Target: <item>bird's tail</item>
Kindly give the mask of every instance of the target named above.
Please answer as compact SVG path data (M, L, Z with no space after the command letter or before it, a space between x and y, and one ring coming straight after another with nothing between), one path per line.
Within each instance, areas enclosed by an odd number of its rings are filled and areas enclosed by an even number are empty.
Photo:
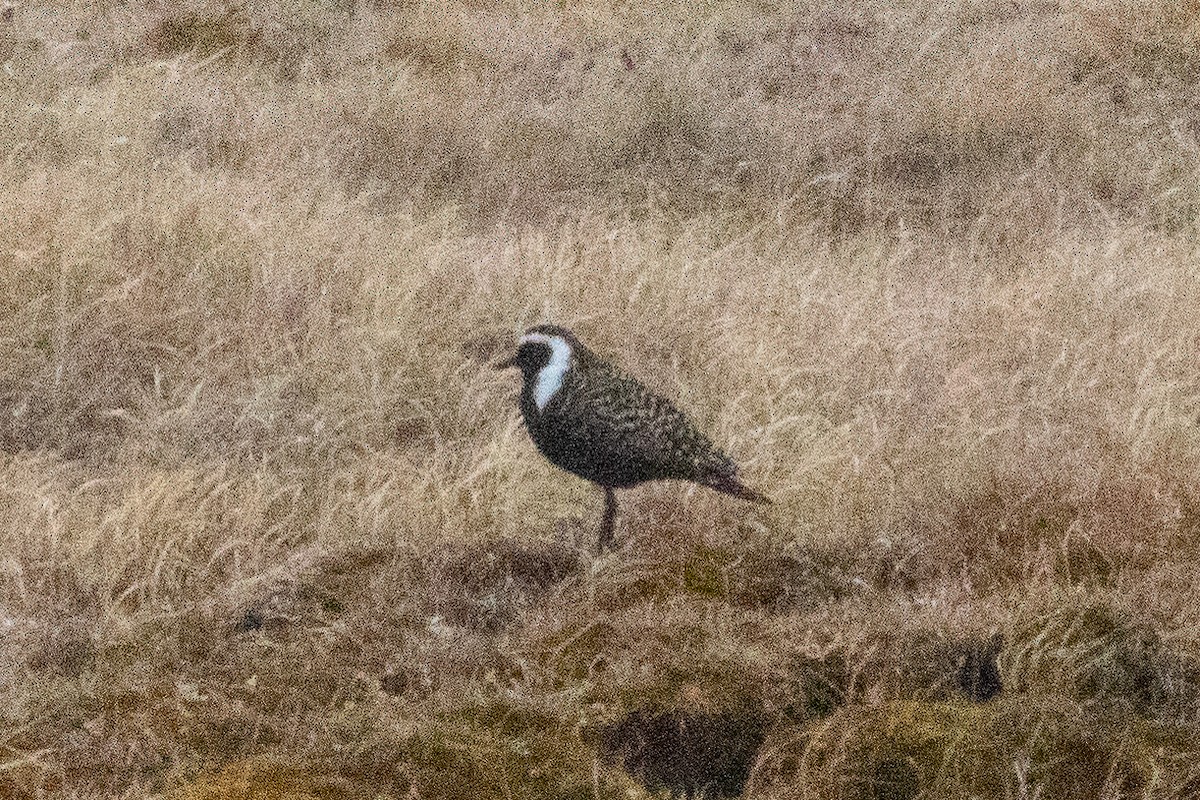
M736 477L732 475L713 475L704 484L720 492L760 504L773 504L772 500L766 496L750 488L744 484Z

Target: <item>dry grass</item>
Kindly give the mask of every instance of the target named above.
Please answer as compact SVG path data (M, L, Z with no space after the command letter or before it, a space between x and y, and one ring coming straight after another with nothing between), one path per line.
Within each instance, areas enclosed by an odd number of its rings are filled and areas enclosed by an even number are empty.
M1194 2L951 2L668 5L278 1L246 6L210 2L18 4L0 22L0 709L0 795L7 797L590 798L709 788L760 798L1188 798L1200 791L1194 743L1200 733L1200 399L1197 268L1200 36ZM513 380L486 365L528 323L563 323L692 412L777 503L766 512L678 484L640 488L625 495L618 553L591 558L599 495L540 460L515 418ZM1004 690L984 704L978 685L996 658Z

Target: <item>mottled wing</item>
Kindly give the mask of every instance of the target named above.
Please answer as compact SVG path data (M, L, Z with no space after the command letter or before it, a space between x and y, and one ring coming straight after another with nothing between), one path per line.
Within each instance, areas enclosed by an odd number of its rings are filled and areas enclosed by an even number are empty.
M712 475L734 475L736 467L688 418L666 399L646 389L641 383L606 364L596 364L589 369L589 382L577 396L592 407L589 424L597 429L586 433L594 447L598 445L606 457L624 459L639 465L657 478L676 478L702 481Z

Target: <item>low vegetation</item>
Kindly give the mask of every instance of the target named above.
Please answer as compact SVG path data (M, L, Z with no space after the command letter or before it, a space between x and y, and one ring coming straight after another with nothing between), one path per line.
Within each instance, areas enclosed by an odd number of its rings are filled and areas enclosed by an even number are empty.
M1195 3L1155 0L639 4L356 0L150 3L50 1L0 12L0 707L0 796L19 798L633 798L1188 798L1200 795L1200 397L1197 274L1200 36ZM680 484L644 486L623 496L616 552L592 555L601 495L538 457L514 413L515 377L488 367L527 324L559 322L690 412L776 503L763 509Z

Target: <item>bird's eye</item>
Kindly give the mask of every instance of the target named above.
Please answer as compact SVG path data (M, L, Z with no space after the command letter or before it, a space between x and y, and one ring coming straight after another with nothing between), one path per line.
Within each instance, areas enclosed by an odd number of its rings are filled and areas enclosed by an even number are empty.
M553 350L547 345L539 342L530 342L520 346L517 357L519 362L535 369L539 369L549 362Z

